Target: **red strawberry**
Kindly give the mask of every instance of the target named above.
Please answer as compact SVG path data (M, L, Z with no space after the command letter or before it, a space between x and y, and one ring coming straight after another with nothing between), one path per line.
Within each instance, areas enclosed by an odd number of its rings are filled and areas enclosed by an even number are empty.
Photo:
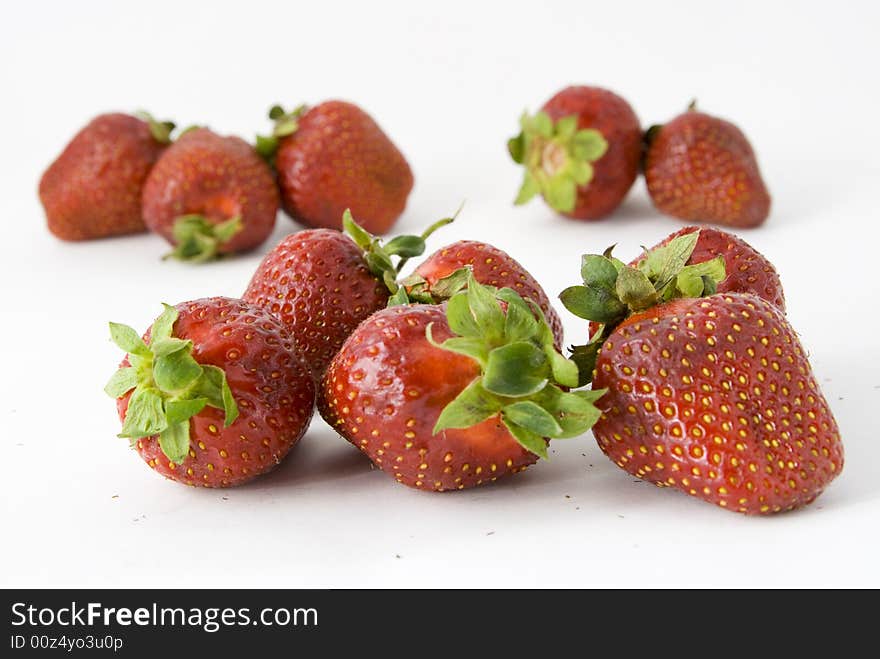
M270 169L250 144L237 137L221 137L205 127L185 131L157 162L147 179L143 189L143 212L146 225L176 247L170 256L183 260L201 262L226 254L248 250L262 244L273 230L279 204L279 194Z
M313 382L295 351L290 335L280 322L266 312L241 300L217 297L168 306L141 340L131 327L110 323L113 340L128 354L104 391L116 399L123 426L120 437L128 437L143 459L160 474L184 484L217 487L236 486L276 467L305 432L313 412L315 392Z
M469 276L466 290L455 295L444 305L394 306L372 315L353 332L326 371L318 403L322 416L346 438L401 483L417 488L439 491L476 486L522 470L546 454L547 438L577 436L597 419L593 392L569 392L564 389L577 383L577 367L554 349L551 328L535 317L529 304L510 288L494 293Z
M392 239L385 245L358 225L347 210L344 215L345 234L329 229L306 230L286 237L262 260L242 298L264 308L281 319L290 331L298 351L305 359L314 377L318 379L350 333L366 318L386 305L391 294L397 291L396 276L406 259L423 253L425 240L435 229L452 220L444 219L432 226L421 236L402 236ZM396 256L402 259L396 266L391 260Z
M637 175L642 152L641 125L630 105L623 99L610 91L596 87L574 86L564 89L551 98L535 116L524 115L521 120L522 133L508 142L508 148L514 161L526 167L525 178L515 203L523 204L539 193L552 208L572 218L592 220L602 218L614 211L628 193Z
M721 230L708 227L700 228L692 226L682 229L672 234L656 245L652 250L666 245L677 237L690 233L699 232L699 237L688 264L702 263L720 255L724 257L726 278L717 285L717 293L750 293L769 301L785 313L785 300L782 285L776 270L772 263L745 241L735 235ZM636 267L645 257L641 256L629 264Z
M771 200L760 173L753 149L740 129L728 121L694 110L692 105L690 109L666 124L649 129L646 138L648 145L644 165L647 187L655 207L661 212L688 221L703 221L739 227L752 227L762 224L769 215Z
M277 122L273 137L260 139L258 143L264 155L275 162L284 210L293 218L311 227L341 229L340 217L348 207L369 232L384 235L403 212L413 184L413 175L405 158L373 119L356 105L336 100L324 102L310 108L301 107L287 114L278 106L272 108L269 117Z
M575 306L578 313L607 324L591 347L599 346L592 386L608 390L598 403L603 415L593 429L602 451L627 472L661 486L671 486L725 508L746 513L769 513L796 508L811 502L842 469L843 450L837 425L815 379L803 347L779 308L757 296L741 293L715 294L713 282L723 280L723 259L683 267L680 257L691 254L675 247L694 242L692 233L671 241L659 269L638 270L602 256L585 259L583 295ZM624 307L621 320L609 319L620 305Z
M416 299L426 296L429 301L443 301L450 296L443 288L443 281L464 267L470 267L476 280L480 283L498 288L510 287L525 298L531 299L540 307L554 335L557 347L561 347L563 343L563 330L561 321L540 284L524 267L504 251L486 243L465 240L457 242L440 249L429 257L417 267L413 275L404 281L411 298Z
M143 119L120 113L99 115L80 131L44 173L39 184L39 196L46 214L49 229L57 238L73 241L93 239L146 231L141 213L141 190L148 173L168 143L173 124L156 122L146 114Z

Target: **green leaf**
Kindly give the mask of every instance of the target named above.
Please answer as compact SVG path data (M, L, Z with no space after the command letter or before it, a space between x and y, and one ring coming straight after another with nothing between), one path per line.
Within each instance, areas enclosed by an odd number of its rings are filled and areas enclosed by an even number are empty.
M508 151L514 162L521 164L524 162L525 150L525 139L524 135L521 131L518 135L508 140L507 145Z
M527 396L538 392L547 384L550 371L544 351L530 342L519 341L496 348L490 352L484 372L483 385L486 390L499 395L513 397Z
M297 119L292 117L279 121L276 125L273 131L273 135L278 138L279 138L291 135L297 131L299 126Z
M528 401L519 401L505 406L502 410L503 417L513 423L542 437L555 437L562 433L563 429L552 415L536 403Z
M559 175L549 181L544 188L543 193L545 199L550 206L558 211L567 212L574 210L577 197L577 185L573 179L564 175Z
M172 462L176 464L181 464L186 458L188 454L190 446L190 440L189 421L187 420L170 426L161 432L159 438L159 445L164 455Z
M167 402L165 406L166 418L169 427L187 420L196 415L204 409L208 403L207 398L197 398L195 399L173 400Z
M176 350L176 351L156 357L153 366L153 379L162 391L170 393L181 392L186 389L202 376L203 369L192 356L190 350Z
M119 436L134 439L150 436L160 433L167 426L164 409L164 403L161 393L156 389L149 387L137 387L130 397L122 430Z
M404 286L399 286L397 291L389 297L387 305L389 307L404 305L410 304L410 299Z
M557 120L555 127L555 136L561 140L559 141L567 141L574 137L577 130L578 116L576 115L570 115Z
M150 355L150 351L139 335L130 327L126 325L110 322L109 324L112 341L119 347L126 352L135 355L146 356Z
M431 293L436 300L442 300L449 299L459 292L466 288L470 274L472 271L472 266L465 266L454 271L448 275L435 281L431 289Z
M480 363L481 367L486 367L488 356L488 351L484 341L476 337L466 337L461 336L449 338L441 344L435 344L436 346L445 350L470 357Z
M559 384L568 387L577 387L579 382L579 370L577 364L573 361L566 358L555 349L552 345L545 347L545 353L550 364L554 381Z
M600 131L593 129L582 129L575 134L571 141L572 154L578 161L593 162L601 158L606 152L608 148L608 144Z
M452 401L443 409L433 429L433 434L437 434L443 430L454 428L467 428L477 424L491 417L499 412L501 408L501 402L484 389L480 378L476 378Z
M591 382L596 365L597 356L603 341L594 341L584 345L574 346L571 351L570 359L576 364L579 371L578 386L584 386Z
M542 111L537 113L531 118L530 125L533 131L538 135L547 139L550 139L553 135L553 122L549 115L545 112Z
M676 278L676 287L683 297L699 297L705 294L713 294L717 288L717 284L724 280L726 276L726 269L724 257L720 255L708 261L684 267ZM711 292L706 290L704 278L710 281Z
M555 387L547 387L538 402L547 413L551 415L561 428L552 438L569 438L581 435L594 425L602 414L589 399L578 394L581 392L564 392Z
M212 226L212 233L221 246L226 243L233 237L243 229L243 220L241 216L235 216Z
M532 338L538 336L539 332L538 322L530 308L516 292L509 288L502 294L499 290L499 296L507 302L507 309L505 317L504 337L506 341L511 342Z
M216 223L201 215L195 214L181 215L175 220L172 229L172 233L176 247L171 253L167 254L165 258L173 257L179 260L197 263L205 262L217 258L221 252L220 248L228 243L230 239L243 229L243 223L240 216L236 216L223 221Z
M203 397L208 399L208 405L225 411L226 415L225 423L227 427L237 418L239 411L227 381L225 373L221 368L210 365L202 365L203 375L193 386L189 393L190 397Z
M343 227L344 231L361 249L365 250L369 248L373 242L373 236L359 225L354 219L349 209L346 209L343 214Z
M172 337L152 341L150 347L153 353L154 358L168 355L181 350L191 350L192 346L192 341Z
M510 433L518 443L526 449L542 458L547 458L547 444L543 437L532 432L513 423L509 419L504 419L503 422Z
M700 232L698 231L684 234L672 240L666 245L648 252L644 260L650 278L655 284L656 290L661 291L682 271L695 249Z
M620 268L618 268L612 259L604 255L584 254L581 260L581 275L585 285L597 288L604 288L608 290L614 290Z
M218 367L207 365L202 365L203 371L202 377L195 384L193 388L190 392L193 397L203 397L207 399L210 406L220 409L224 409L222 394L222 383L225 378L225 373Z
M481 331L471 311L467 293L466 291L462 291L448 300L446 309L447 319L451 330L460 336L477 337L481 336Z
M394 267L389 257L380 250L373 250L364 255L365 260L372 274L379 277L384 277L384 272L394 272Z
M109 396L117 399L136 387L138 383L137 369L133 367L124 367L117 370L105 386L104 391Z
M425 242L422 237L413 235L401 235L392 239L386 244L384 249L387 254L409 258L419 256L425 251Z
M154 322L151 329L151 342L153 351L155 351L155 344L160 341L172 337L173 326L179 316L178 310L174 307L167 304L163 303L164 310Z
M573 181L579 186L583 186L589 183L593 179L594 170L591 164L587 162L575 160L571 160L568 167L569 174Z
M256 135L254 148L257 154L266 161L271 163L278 149L279 143L278 137L270 136Z
M589 402L594 403L600 399L608 392L608 388L602 388L600 389L593 389L587 390L583 389L576 391L570 392L571 394L579 397Z
M578 317L601 323L612 323L620 320L626 315L627 307L617 299L616 291L596 287L578 286L573 286L563 290L559 297L566 309Z
M627 266L619 272L615 287L617 298L635 312L646 309L657 303L657 292L648 277L641 271L635 268Z
M527 169L524 173L524 176L522 184L514 201L514 205L522 205L526 203L539 193L541 192L541 185L537 178L533 175L531 171Z
M489 288L481 284L474 278L473 273L468 272L468 287L466 293L468 303L472 316L476 323L480 334L490 344L498 343L502 339L505 325L505 317L498 300Z
M224 372L221 385L221 395L223 403L223 407L225 412L224 426L228 427L239 417L239 410L232 392Z

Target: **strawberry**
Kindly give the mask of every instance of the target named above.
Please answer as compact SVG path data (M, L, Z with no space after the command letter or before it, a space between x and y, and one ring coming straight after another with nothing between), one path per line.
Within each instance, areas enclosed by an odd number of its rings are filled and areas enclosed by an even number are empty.
M465 267L470 267L477 282L497 288L510 287L524 297L530 299L539 306L552 330L558 348L563 344L563 330L561 321L540 284L523 266L505 252L489 244L477 241L464 240L452 244L438 250L419 265L413 274L402 282L406 286L410 299L426 302L439 302L449 298L456 291L449 288L448 284L454 282L456 272Z
M193 128L183 133L162 156L151 171L144 185L142 198L144 219L149 228L163 237L175 247L169 256L192 262L206 261L222 255L251 249L263 243L273 229L279 205L279 194L270 169L249 144L237 137L222 137L206 128Z
M631 474L661 486L670 486L725 508L749 514L763 514L789 510L810 503L842 471L843 453L838 427L814 377L803 346L779 307L750 293L715 293L724 276L724 256L703 263L687 265L698 239L694 232L674 239L645 258L649 266L628 267L608 255L584 257L584 285L577 293L568 288L567 304L576 314L604 323L603 328L580 355L579 367L591 369L593 386L608 391L597 403L603 413L593 430L601 449L618 465ZM595 368L584 357L592 349Z
M111 335L115 343L128 354L104 390L116 400L123 426L120 437L127 437L149 466L167 478L186 484L219 487L238 485L274 468L306 431L313 412L315 387L295 350L290 336L279 320L259 308L237 299L214 297L166 307L142 339L128 326L110 323Z
M567 388L577 383L577 367L555 350L552 332L534 303L525 300L509 287L498 291L481 285L469 274L466 289L456 294L444 305L397 305L375 313L352 333L328 368L319 391L318 408L324 419L376 464L406 486L436 491L473 487L522 470L547 455L547 439L581 435L599 416L591 401L602 392L568 392Z
M640 123L630 105L618 95L599 87L573 86L557 92L534 117L525 113L521 119L521 133L508 141L508 149L514 161L525 166L524 179L515 203L523 204L539 193L552 208L571 218L590 220L600 219L612 213L623 200L637 177L642 150Z
M350 211L346 210L343 219L345 233L329 229L305 230L286 237L268 253L256 270L242 299L265 309L280 318L290 331L298 351L305 359L313 376L319 380L330 361L348 336L363 320L386 305L391 294L397 292L396 275L408 258L422 254L425 246L424 241L434 230L454 219L447 218L438 222L419 236L399 236L384 244L355 222ZM398 256L399 262L394 265L393 258Z
M263 155L275 164L284 210L293 218L310 227L341 229L340 217L348 207L368 231L375 234L386 234L403 211L413 184L413 175L403 155L371 117L354 104L333 100L308 108L302 106L287 114L278 105L272 108L269 115L276 123L272 137L258 137L258 147Z
M174 124L157 122L144 113L141 118L121 113L99 115L80 131L44 173L39 184L39 196L45 211L49 230L58 238L71 241L87 240L146 231L141 212L141 190L148 173L169 142Z
M740 129L728 121L697 111L692 103L689 110L664 125L651 127L646 135L647 150L643 162L648 191L655 207L661 212L690 222L703 221L738 227L753 227L762 224L769 215L771 200L760 173L753 149Z
M675 232L656 245L653 249L667 245L676 238L685 234L699 232L699 236L688 264L693 264L708 261L720 255L724 256L726 278L717 284L717 293L749 293L768 300L785 313L785 301L783 289L777 271L771 262L745 241L733 234L709 227L701 228L690 226ZM641 256L629 264L636 267L645 257Z

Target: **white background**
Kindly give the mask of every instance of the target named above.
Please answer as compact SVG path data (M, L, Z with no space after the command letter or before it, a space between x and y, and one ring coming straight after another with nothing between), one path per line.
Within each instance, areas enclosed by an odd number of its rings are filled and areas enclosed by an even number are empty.
M418 3L250 2L13 3L0 8L0 213L4 248L0 260L0 466L0 585L297 586L880 586L880 474L875 413L880 405L880 350L877 339L878 141L876 3L704 2L441 2L421 9ZM669 119L697 97L703 109L735 120L751 138L775 202L767 225L743 235L776 263L785 286L790 319L810 351L814 369L839 422L846 449L845 472L814 505L800 512L763 519L740 516L631 478L602 455L591 435L556 443L550 460L495 486L441 495L410 491L384 475L316 418L310 432L277 471L247 486L227 491L189 489L156 477L116 434L115 405L100 391L122 355L107 339L107 320L146 328L165 302L219 294L240 295L263 252L297 226L283 215L264 249L232 261L196 267L158 261L168 246L152 235L75 245L58 242L47 232L35 191L40 173L84 122L102 111L146 109L185 124L199 122L249 138L269 125L263 118L268 105L342 97L356 101L377 118L408 157L418 181L398 230L414 232L468 200L459 222L434 239L434 247L463 237L493 241L531 269L552 296L578 279L579 254L615 243L626 258L682 225L653 211L640 181L616 215L600 223L579 223L556 217L537 200L524 209L511 206L521 174L506 156L505 144L524 108L533 109L569 82L606 85L628 98L645 125ZM563 312L569 343L583 339L584 323Z

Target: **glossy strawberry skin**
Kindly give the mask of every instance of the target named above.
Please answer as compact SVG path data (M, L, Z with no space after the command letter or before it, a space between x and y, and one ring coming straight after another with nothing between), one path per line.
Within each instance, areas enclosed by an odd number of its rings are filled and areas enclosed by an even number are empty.
M554 335L557 347L562 346L564 340L562 323L544 290L534 277L519 263L505 252L489 244L477 241L463 240L439 249L416 268L415 273L425 279L430 287L439 280L466 266L470 266L478 282L498 288L510 287L524 298L530 299L541 308Z
M380 468L405 485L419 489L437 491L463 489L494 481L499 477L523 470L537 460L537 456L521 447L496 416L467 429L447 429L433 436L432 430L441 412L480 372L476 362L467 357L439 349L428 342L425 335L427 325L433 322L433 336L439 343L451 336L443 305L412 305L393 307L377 312L356 329L330 364L319 393L318 407L323 418L345 438L360 449Z
M243 296L244 300L263 308L280 319L291 333L298 353L303 356L313 376L318 379L350 333L368 316L386 306L390 294L385 285L370 272L360 248L345 234L330 229L314 229L298 232L283 239L261 262Z
M774 513L808 504L841 472L844 453L837 424L817 384L797 336L777 307L755 296L746 294L718 294L706 298L677 300L633 316L616 328L600 351L592 387L610 390L597 404L604 412L593 430L600 447L619 466L631 474L661 486L670 486L731 510L752 514Z
M366 230L374 234L386 234L404 210L408 196L413 186L413 175L405 158L373 119L357 106L343 101L327 101L311 108L299 119L297 132L280 140L275 162L284 210L292 217L311 227L341 229L343 212L348 208Z
M242 229L218 249L221 254L248 250L262 244L273 230L279 206L279 193L270 169L247 142L235 136L222 137L205 128L198 128L182 134L167 150L155 165L145 183L142 196L144 219L149 228L175 245L172 229L176 220L182 215L199 214L215 224L239 215L242 220Z
M555 121L571 115L578 115L578 129L592 128L600 131L608 144L608 150L593 166L593 179L585 186L579 187L575 209L565 215L575 219L592 220L604 218L616 209L629 191L637 176L642 152L642 133L639 121L632 108L624 99L610 91L598 87L572 86L557 93L541 108Z
M194 342L193 357L201 364L218 366L224 370L239 410L239 416L228 428L224 428L224 411L208 406L190 420L191 437L189 457L181 464L171 463L163 453L155 436L136 440L135 448L149 466L167 478L188 485L210 487L223 487L239 485L269 471L279 464L308 428L313 412L315 396L314 384L296 352L289 334L279 321L263 310L240 300L215 297L186 302L175 306L181 314L174 326L174 336ZM126 395L117 402L120 419L124 421L130 395ZM149 343L149 330L143 337ZM126 357L122 365L129 365Z
M764 223L770 211L771 199L761 176L753 149L740 129L732 123L691 109L661 127L652 137L645 156L645 176L649 193L655 206L660 212L691 222L712 222L737 227L753 227Z
M785 312L785 300L781 281L775 268L770 261L742 239L728 232L708 227L699 227L691 226L682 229L672 234L659 243L655 247L664 246L677 237L700 230L700 236L688 264L702 263L720 255L724 256L727 277L718 285L717 293L746 293L753 294L770 302ZM630 263L634 266L640 261L641 257Z
M166 146L153 137L146 122L127 114L113 113L98 116L80 131L44 173L39 184L39 196L45 211L49 230L59 239L71 241L87 240L146 231L141 212L141 191L147 175Z

